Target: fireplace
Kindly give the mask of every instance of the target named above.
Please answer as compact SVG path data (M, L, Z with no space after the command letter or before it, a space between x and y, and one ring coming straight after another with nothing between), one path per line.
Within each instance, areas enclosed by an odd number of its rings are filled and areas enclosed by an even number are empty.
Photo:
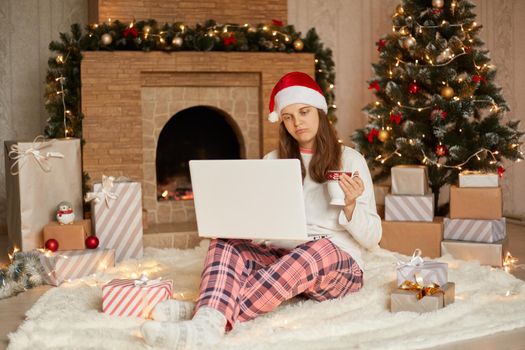
M225 112L213 107L203 106L195 106L183 110L174 115L166 124L160 133L157 145L156 156L157 201L171 200L192 200L193 196L189 168L189 160L216 159L240 159L246 157L243 145L241 132L233 119Z
M83 148L83 166L93 182L99 180L102 175L124 176L142 183L143 206L150 226L167 224L183 226L195 220L194 202L191 198L191 185L188 180L187 159L241 158L246 159L258 159L278 145L278 125L267 122L267 103L274 84L283 74L292 71L302 71L314 76L314 55L309 53L213 52L180 52L168 54L161 52L84 52L81 67L82 89L83 135L86 142ZM159 200L159 196L167 190L178 194L178 200ZM208 127L214 131L221 127L223 138L221 142L208 134ZM202 140L195 136L195 132L201 132ZM213 145L205 144L214 140Z

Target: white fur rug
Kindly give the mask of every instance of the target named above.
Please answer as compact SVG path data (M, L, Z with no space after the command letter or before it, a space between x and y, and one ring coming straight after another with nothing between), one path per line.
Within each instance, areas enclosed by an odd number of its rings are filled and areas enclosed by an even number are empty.
M525 283L501 270L488 267L480 267L477 263L456 261L451 259L440 259L449 263L449 280L456 282L456 303L434 313L420 314L405 312L395 314L389 313L389 293L394 288L395 264L398 258L407 258L384 250L366 254L365 286L361 291L343 299L319 303L311 301L294 300L283 305L273 312L246 323L236 325L235 329L226 335L219 349L335 349L343 348L384 349L410 349L423 348L486 335L525 326ZM10 339L9 349L148 349L140 336L139 327L144 320L134 318L123 318L111 317L101 313L101 284L115 277L128 277L132 274L144 270L152 277L162 276L173 279L177 298L192 299L196 297L201 270L208 243L204 242L193 250L160 249L148 248L141 262L129 261L96 276L66 284L45 293L27 313L27 319L16 332L9 335Z

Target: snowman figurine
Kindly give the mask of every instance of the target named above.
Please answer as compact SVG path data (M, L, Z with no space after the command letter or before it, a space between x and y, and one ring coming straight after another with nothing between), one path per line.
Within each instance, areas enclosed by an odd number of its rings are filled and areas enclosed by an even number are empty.
M72 224L74 220L75 216L71 203L70 203L66 201L62 201L57 207L56 218L59 223L59 224L63 225Z

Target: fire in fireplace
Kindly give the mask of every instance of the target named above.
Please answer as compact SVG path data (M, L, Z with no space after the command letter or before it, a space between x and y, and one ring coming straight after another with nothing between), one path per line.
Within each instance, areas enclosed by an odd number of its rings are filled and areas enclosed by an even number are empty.
M216 108L204 106L196 106L177 112L164 126L159 136L156 153L157 197L158 201L173 200L184 200L193 199L188 160L203 159L239 159L244 158L241 146L242 137L237 125L226 113Z

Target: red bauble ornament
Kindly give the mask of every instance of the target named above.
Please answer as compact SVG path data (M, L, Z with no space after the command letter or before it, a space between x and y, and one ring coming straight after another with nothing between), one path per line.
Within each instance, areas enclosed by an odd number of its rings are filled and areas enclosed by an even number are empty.
M55 239L48 239L45 243L45 248L50 251L55 252L58 250L59 246L59 244L57 240Z
M411 94L416 94L421 90L420 86L419 86L414 82L409 84L409 88L408 89Z
M91 249L95 249L98 247L99 243L99 239L95 236L88 236L85 241L86 248Z
M440 144L435 147L435 152L437 156L441 157L447 155L448 151L448 150L447 146Z

